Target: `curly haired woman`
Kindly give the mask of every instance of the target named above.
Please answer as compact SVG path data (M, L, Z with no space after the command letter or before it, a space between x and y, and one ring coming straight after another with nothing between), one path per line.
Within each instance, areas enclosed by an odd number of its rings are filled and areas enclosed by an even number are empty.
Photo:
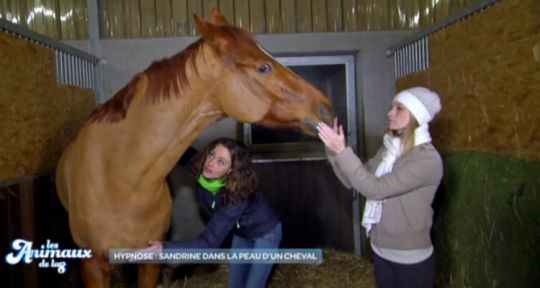
M282 237L282 228L279 215L262 193L257 192L258 179L248 152L245 147L234 140L226 138L221 138L213 141L194 159L192 171L196 179L198 196L201 205L211 217L206 226L205 230L196 238L192 240L168 241L149 240L150 246L157 249L168 248L182 248L186 249L201 248L218 248L229 233L233 230L232 249L278 248ZM265 287L269 275L272 269L272 264L231 264L229 275L229 287Z

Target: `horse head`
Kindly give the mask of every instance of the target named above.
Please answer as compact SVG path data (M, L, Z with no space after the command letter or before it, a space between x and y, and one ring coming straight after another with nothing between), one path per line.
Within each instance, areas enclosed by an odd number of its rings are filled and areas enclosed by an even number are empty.
M247 31L229 24L225 18L215 8L212 12L212 22L208 22L198 16L194 15L202 41L208 44L224 67L217 83L215 97L224 113L240 122L254 123L270 127L290 127L297 128L305 133L313 135L316 131L315 124L322 121L330 124L332 116L330 101L315 87L278 62L260 46Z

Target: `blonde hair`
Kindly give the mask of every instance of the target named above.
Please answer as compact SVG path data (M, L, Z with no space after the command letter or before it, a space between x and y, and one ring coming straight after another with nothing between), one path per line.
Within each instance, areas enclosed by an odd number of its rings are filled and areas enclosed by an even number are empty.
M395 137L400 137L402 141L401 157L407 156L413 149L415 145L415 130L419 127L418 122L412 113L410 113L410 118L409 122L405 128L399 131L395 130L388 130L387 133L388 134Z

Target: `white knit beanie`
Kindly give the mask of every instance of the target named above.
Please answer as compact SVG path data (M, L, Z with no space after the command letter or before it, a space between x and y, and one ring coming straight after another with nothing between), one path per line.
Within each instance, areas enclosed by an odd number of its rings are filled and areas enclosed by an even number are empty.
M426 88L422 87L415 87L407 89L400 92L395 96L393 100L402 104L410 111L418 122L419 125L424 125L431 121L437 113L441 110L441 106L440 99L438 94Z

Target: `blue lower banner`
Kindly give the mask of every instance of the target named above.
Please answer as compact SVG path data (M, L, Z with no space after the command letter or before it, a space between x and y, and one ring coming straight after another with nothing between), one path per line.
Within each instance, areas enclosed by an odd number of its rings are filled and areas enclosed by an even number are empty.
M138 263L169 264L220 264L224 263L231 264L243 264L247 263L256 264L322 264L323 260L322 249L301 249L164 249L160 250L142 249L111 249L109 252L109 263L114 264Z

